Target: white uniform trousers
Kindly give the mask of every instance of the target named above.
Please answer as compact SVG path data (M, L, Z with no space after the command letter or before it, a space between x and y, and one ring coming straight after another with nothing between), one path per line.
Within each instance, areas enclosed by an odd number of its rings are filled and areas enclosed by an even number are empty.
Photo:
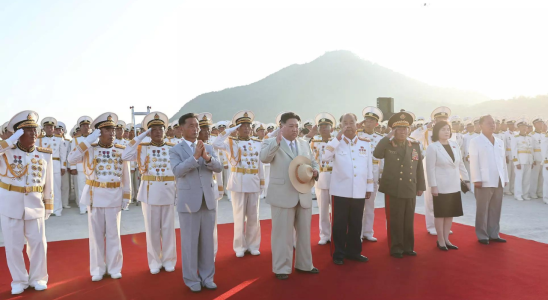
M521 170L518 170L516 166L514 166L515 179L514 188L514 197L517 198L521 197L528 196L530 188L531 170L531 164L521 164Z
M542 168L543 180L543 199L544 203L548 204L548 173L547 166L543 166Z
M133 191L132 196L132 201L135 202L137 201L137 195L139 190L140 184L140 174L138 170L134 171L136 172L131 173L131 177L132 191Z
M59 216L60 214L61 216L63 208L62 197L62 177L60 172L56 174L54 171L53 177L54 183L53 181L54 189L54 206L53 213Z
M233 246L235 253L255 250L259 250L261 237L259 217L259 192L251 193L244 193L231 191L234 222L234 237Z
M150 205L141 201L145 225L147 246L147 254L149 269L174 268L177 260L175 231L174 218L174 205Z
M81 206L80 201L83 191L84 186L85 188L86 178L86 177L83 171L82 172L78 172L77 177L77 182L76 186L77 198L76 203L77 203L79 207L80 213L85 213L87 208L86 205L82 205Z
M61 176L61 195L60 195L62 202L63 207L69 206L70 188L70 174L67 170L63 176Z
M264 167L264 180L265 184L264 185L264 189L262 193L261 198L266 198L267 196L267 192L269 183L270 173L270 164L265 164Z
M230 167L230 165L228 169L223 169L223 178L224 182L223 183L224 191L226 191L227 196L228 200L231 200L231 192L227 190L228 181L230 177L231 172Z
M102 276L106 273L111 274L121 273L123 258L120 234L120 229L121 207L111 207L107 208L99 207L88 207L89 244L90 250L90 272L91 276Z
M374 190L371 194L370 199L365 199L365 203L362 224L362 237L374 237L374 232L373 228L375 215L375 201L378 190L378 184L376 179L374 185Z
M70 180L69 203L71 200L75 202L77 207L79 206L78 204L79 200L77 197L77 181L76 177L78 176L74 176L69 174Z
M532 167L530 181L530 186L529 195L532 197L542 197L542 187L543 183L542 178L542 162L538 162Z
M24 288L38 284L46 285L48 281L47 264L47 243L44 225L45 223L43 218L29 220L17 219L13 219L0 214L0 219L5 248L7 265L12 278L11 288L19 287ZM27 248L26 250L30 263L29 275L27 272L22 251L26 242Z
M320 240L327 241L331 241L331 230L330 209L331 197L329 193L329 189L323 189L315 188L316 192L317 202L319 210L319 232Z
M423 194L424 200L424 204L425 218L427 231L432 233L436 233L435 222L433 207L433 196L431 192L431 188L427 185L426 188L426 192L425 190ZM425 160L424 158L423 163L424 170L426 170L426 158ZM427 182L427 179L426 172L424 172L425 182ZM468 162L468 166L469 168L469 164Z
M513 193L514 189L515 175L514 163L511 159L507 165L508 175L509 180L509 184L504 187L504 193Z

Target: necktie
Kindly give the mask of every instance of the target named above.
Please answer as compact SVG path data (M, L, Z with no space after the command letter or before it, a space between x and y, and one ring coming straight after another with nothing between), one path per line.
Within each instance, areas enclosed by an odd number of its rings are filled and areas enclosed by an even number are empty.
M293 140L290 144L291 150L294 155L297 156L296 144L295 146L294 142Z

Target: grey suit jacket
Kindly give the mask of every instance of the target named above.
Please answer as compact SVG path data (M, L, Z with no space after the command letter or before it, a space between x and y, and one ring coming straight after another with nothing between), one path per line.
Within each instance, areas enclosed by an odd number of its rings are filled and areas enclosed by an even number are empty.
M311 192L304 194L299 193L293 186L289 178L289 165L295 156L292 152L287 144L283 139L278 146L275 138L266 139L262 144L262 148L260 154L260 158L263 163L270 163L270 179L267 194L266 202L271 205L283 208L290 208L294 207L299 203L304 208L312 208L312 197ZM308 142L298 137L297 141L298 155L306 156L311 159L313 168L319 172L319 166L315 160Z
M212 210L216 208L216 196L214 191L218 188L213 181L213 172L220 173L223 168L213 147L209 145L205 145L207 151L211 157L210 163L207 163L200 157L197 162L193 156L194 153L184 140L182 142L173 147L169 150L170 160L172 170L176 178L177 194L177 208L178 212L187 212L192 213L198 211L202 204L202 196L204 196L208 209Z

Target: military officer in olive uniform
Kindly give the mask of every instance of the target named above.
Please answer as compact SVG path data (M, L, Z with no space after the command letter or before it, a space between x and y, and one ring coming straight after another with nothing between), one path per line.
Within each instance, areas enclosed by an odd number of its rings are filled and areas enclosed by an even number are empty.
M407 138L408 128L413 122L413 114L403 111L393 115L388 122L388 126L393 129L387 136L380 140L373 153L374 157L384 160L384 166L383 175L380 181L379 191L385 194L385 203L388 229L388 241L390 249L390 255L397 258L401 258L405 255L416 256L414 249L414 214L417 196L421 196L426 189L420 144Z

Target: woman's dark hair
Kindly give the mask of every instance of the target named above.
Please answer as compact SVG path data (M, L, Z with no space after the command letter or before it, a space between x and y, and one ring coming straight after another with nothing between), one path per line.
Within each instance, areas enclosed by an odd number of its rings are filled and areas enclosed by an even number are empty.
M179 125L182 126L184 125L186 120L190 118L196 118L198 121L198 118L196 114L192 113L188 113L181 116L178 121Z
M432 138L432 142L437 142L439 139L439 132L443 127L448 126L451 132L450 135L450 139L452 136L451 125L446 121L439 121L438 123L437 121L433 128Z
M300 122L301 122L301 118L296 113L292 112L287 112L283 114L282 115L280 121L281 124L285 124L289 119L296 119Z

